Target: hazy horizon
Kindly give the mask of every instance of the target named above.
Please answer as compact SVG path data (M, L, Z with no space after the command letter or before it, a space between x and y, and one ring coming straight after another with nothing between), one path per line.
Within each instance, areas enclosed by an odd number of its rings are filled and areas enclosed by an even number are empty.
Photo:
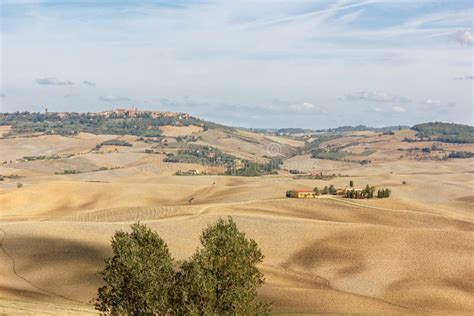
M413 124L406 124L384 125L357 124L349 125L343 125L331 126L323 128L315 127L288 126L278 126L274 127L262 126L250 126L228 125L230 127L238 128L260 130L258 129L264 130L292 128L298 128L310 130L331 129L350 126L351 127L364 126L370 128L380 128L402 126L411 126L424 123L435 122L462 124L450 121L420 121ZM45 107L42 111L29 111L32 113L45 113L46 108L48 113L54 113L65 112L86 114L89 113L95 113L112 110L119 109L128 109L127 108L116 108L106 108L96 111L51 111ZM225 123L218 121L212 121L204 117L200 117L187 112L182 112L188 114L199 119L210 122L219 124L226 125ZM139 111L156 111L160 112L161 110L157 108L153 109L143 108L144 109L138 108ZM23 112L21 111L15 111L11 112L0 112L0 114L5 113ZM469 125L473 126L470 124L466 124Z
M137 106L141 109L187 112L197 117L227 125L254 128L296 127L318 129L348 125L387 126L437 121L473 124L473 20L474 10L471 1L440 1L432 2L384 1L250 2L231 3L208 1L137 1L132 4L124 1L4 1L0 4L1 28L1 53L0 112L41 111L46 107L51 111L99 111L113 108Z

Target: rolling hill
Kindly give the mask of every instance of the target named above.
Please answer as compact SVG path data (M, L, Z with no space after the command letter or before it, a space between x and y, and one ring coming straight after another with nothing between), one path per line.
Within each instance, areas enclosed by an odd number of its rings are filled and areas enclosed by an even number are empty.
M473 144L446 142L437 136L429 139L417 129L403 128L379 130L361 128L320 131L300 130L296 133L242 130L208 122L182 114L151 114L134 113L115 116L108 112L104 114L50 114L53 118L29 114L0 115L0 234L0 310L7 314L95 314L90 302L101 282L96 273L110 254L110 239L117 229L126 229L136 221L147 224L159 233L167 243L174 258L185 259L196 249L202 229L220 217L232 216L242 230L259 244L265 256L261 269L267 281L258 294L261 299L274 302L273 311L279 313L412 313L469 314L474 312L473 300L474 222L472 211L474 204L474 158L448 158L451 152L474 152ZM284 198L287 190L329 186L346 187L350 179L360 188L368 184L392 190L391 198L354 200L331 196L308 200Z

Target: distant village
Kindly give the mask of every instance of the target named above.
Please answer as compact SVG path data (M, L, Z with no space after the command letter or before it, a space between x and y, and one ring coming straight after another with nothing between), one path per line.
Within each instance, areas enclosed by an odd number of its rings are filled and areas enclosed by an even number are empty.
M115 109L98 112L92 112L86 113L92 116L99 116L109 118L121 118L119 117L128 118L132 118L141 116L148 115L152 118L172 117L179 119L188 119L190 118L189 114L180 112L162 111L157 111L139 110L136 106L129 109ZM69 116L72 112L50 112L58 115L58 116L62 118ZM43 113L46 115L50 113L46 107Z

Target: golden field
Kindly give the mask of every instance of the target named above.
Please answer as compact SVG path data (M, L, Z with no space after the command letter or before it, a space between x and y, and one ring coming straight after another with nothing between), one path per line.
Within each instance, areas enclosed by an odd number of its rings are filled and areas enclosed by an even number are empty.
M258 294L260 298L273 303L273 311L279 313L409 313L472 314L474 310L474 159L434 160L419 161L400 156L400 148L415 145L400 142L410 131L401 131L392 137L361 133L348 136L349 141L365 142L348 148L355 154L370 149L371 164L313 159L306 154L296 154L302 141L241 131L231 138L218 131L177 131L169 129L169 136L190 132L203 136L196 143L210 144L239 157L264 161L268 146L276 143L283 154L293 156L285 161L278 175L247 177L210 175L190 176L173 176L180 169L210 169L205 166L162 163L163 155L143 153L150 146L131 137L99 136L84 134L75 137L45 136L26 138L0 139L0 175L6 176L17 175L21 178L6 178L0 182L0 314L94 314L90 302L101 283L97 273L110 253L110 239L117 229L128 229L130 224L139 221L153 227L167 243L175 259L186 259L197 248L201 230L220 217L232 216L247 236L256 240L265 256L262 268L267 281ZM392 189L392 198L356 201L324 196L313 200L286 199L285 192L290 189L308 189L333 184L337 187L347 185L351 178L359 188L369 184ZM290 169L347 175L329 180L298 179L289 173ZM91 150L98 142L118 138L133 142L133 147L120 147L98 153ZM22 161L23 156L60 155L61 159ZM82 170L80 174L55 174L66 169ZM343 137L332 142L345 142Z

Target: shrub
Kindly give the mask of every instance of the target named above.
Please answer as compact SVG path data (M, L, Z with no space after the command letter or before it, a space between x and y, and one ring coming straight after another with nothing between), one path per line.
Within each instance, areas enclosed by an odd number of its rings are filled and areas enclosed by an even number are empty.
M81 172L81 171L74 169L66 169L61 172L56 172L54 173L60 175L75 174L80 174Z
M23 186L23 184L19 182L17 184L17 188L22 188Z
M125 146L130 147L133 145L125 141L121 140L114 139L112 140L107 140L97 145L96 144L96 148L101 148L99 147L109 145L114 146Z
M348 154L347 152L336 149L328 149L330 150L318 148L311 152L311 157L314 158L324 159L331 160L340 160L347 156Z
M449 152L448 158L456 158L463 159L470 158L474 157L474 153L472 152L451 152L450 154Z
M290 174L301 174L301 172L300 171L295 169L291 169L290 171L289 169Z

